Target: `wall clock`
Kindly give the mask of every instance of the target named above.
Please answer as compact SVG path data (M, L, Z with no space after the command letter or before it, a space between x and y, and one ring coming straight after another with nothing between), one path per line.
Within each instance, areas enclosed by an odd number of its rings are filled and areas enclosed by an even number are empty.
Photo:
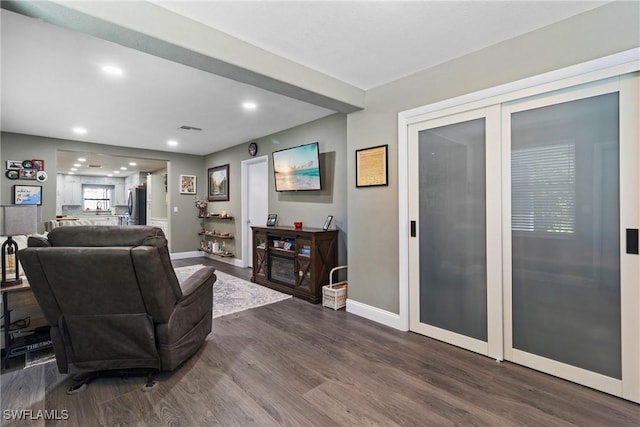
M248 151L249 155L254 156L257 154L258 148L257 143L255 142L251 142L248 147Z

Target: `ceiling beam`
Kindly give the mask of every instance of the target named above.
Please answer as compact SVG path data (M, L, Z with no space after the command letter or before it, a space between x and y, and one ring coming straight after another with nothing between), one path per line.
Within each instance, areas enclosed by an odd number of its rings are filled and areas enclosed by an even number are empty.
M36 2L2 1L2 8L47 22L65 28L103 39L159 57L315 105L346 114L361 110L364 104L364 91L356 87L237 39L217 30L167 10L149 2L62 2L40 1Z

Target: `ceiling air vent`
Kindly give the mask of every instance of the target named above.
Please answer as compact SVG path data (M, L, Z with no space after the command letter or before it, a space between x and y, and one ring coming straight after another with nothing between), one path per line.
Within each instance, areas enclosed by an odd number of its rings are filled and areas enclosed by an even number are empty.
M90 168L102 168L102 166L101 165L97 165L91 164L87 166Z
M192 132L201 132L202 130L202 129L197 127L185 125L183 125L178 128L178 129L183 131Z

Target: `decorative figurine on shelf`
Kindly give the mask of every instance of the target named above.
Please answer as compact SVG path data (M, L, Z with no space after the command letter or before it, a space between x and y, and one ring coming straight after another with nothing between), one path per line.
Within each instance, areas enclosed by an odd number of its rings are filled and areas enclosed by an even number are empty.
M197 207L199 211L198 216L201 217L206 217L207 215L207 209L208 203L206 199L205 198L201 199L198 199L196 195L195 204L196 208Z
M221 218L227 218L228 215L226 210L223 210L220 215Z
M201 240L200 244L200 248L202 251L206 251L207 247L206 249L206 244L204 240Z

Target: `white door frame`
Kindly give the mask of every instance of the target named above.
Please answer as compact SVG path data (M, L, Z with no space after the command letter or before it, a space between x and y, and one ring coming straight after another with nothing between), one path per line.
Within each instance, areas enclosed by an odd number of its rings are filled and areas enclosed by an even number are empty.
M241 162L241 184L242 188L241 193L241 227L242 259L239 260L241 267L245 268L249 266L249 261L252 254L252 241L251 243L252 236L248 233L246 233L246 225L249 219L248 214L248 209L249 203L248 199L249 195L249 190L248 171L250 165L260 163L266 163L267 167L267 174L264 178L268 181L268 155L252 158Z
M436 103L398 113L398 182L399 252L399 311L397 317L388 316L387 325L402 330L409 330L410 318L409 282L410 278L409 260L410 252L410 221L418 219L411 217L409 205L409 125L420 122L475 109L508 102L596 81L619 76L624 85L634 87L627 93L639 93L637 78L631 78L630 74L640 70L640 48L635 48L630 50L566 68ZM628 360L637 360L640 353L638 325L640 321L640 314L635 306L634 311L622 306L622 339L632 338L626 342L635 342L629 347L623 347L623 376L632 379L622 390L622 397L640 403L640 366L629 364ZM631 135L625 135L621 132L620 138L638 141L640 137L638 126L639 108L636 102L634 111L620 117L621 127L626 123ZM640 206L635 206L635 212L626 214L626 219L621 216L621 227L638 227L640 222ZM621 158L621 167L629 171L633 162L636 166L640 160L640 147L635 146L629 157ZM627 175L628 182L620 184L640 186L640 172L636 170ZM382 319L373 307L368 311L362 309L359 314L377 321ZM629 300L637 302L640 298L640 289L627 291ZM636 266L626 270L632 273L621 273L640 275L640 266ZM627 261L621 256L622 269ZM636 325L629 328L624 325Z
M634 72L640 70L640 47L554 71L431 104L404 111L398 113L398 204L399 232L399 311L397 316L381 316L375 306L368 310L359 310L360 315L401 330L409 331L409 251L410 229L409 198L408 184L409 180L408 126L413 123L492 105L593 81Z

